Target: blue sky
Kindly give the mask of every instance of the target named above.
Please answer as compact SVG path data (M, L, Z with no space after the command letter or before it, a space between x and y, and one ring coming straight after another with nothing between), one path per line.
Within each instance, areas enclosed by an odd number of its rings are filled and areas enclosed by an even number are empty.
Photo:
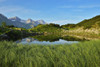
M37 20L42 19L46 21L47 22L51 22L60 24L75 23L79 22L85 19L88 19L97 15L100 15L100 0L0 0L0 13L4 14L5 16L10 17L17 16L23 19L27 19L30 18L34 20Z

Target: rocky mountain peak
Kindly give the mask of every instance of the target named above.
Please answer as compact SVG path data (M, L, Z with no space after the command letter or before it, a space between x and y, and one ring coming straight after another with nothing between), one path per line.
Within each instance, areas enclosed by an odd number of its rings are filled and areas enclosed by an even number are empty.
M20 21L22 20L18 17L16 16L8 19L11 19L9 20L16 21Z
M25 22L30 23L34 20L30 19L29 19Z
M40 24L44 24L46 23L42 20L39 20L35 21L31 19L23 20L16 16L14 17L8 18L5 16L1 14L0 15L0 24L1 26L2 22L6 22L7 25L15 25L13 26L18 27L27 28L28 29L38 25Z
M39 22L40 24L44 24L47 23L43 20L37 20L37 22Z
M27 21L34 21L32 19L28 19Z

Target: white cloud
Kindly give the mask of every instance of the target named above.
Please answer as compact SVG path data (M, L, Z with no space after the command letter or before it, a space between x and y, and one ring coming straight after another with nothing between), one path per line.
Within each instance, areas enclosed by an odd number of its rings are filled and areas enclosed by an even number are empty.
M49 23L61 24L59 25L69 24L73 24L74 22L74 24L79 22L76 20L57 20L59 21L54 21Z
M0 7L0 13L6 15L7 17L16 16L22 17L22 18L26 19L28 17L35 16L41 13L39 12L41 11L36 10L33 10L28 8L28 9L23 7L15 6L4 6Z
M72 6L62 6L59 8L75 8Z
M80 9L75 9L71 11L81 12L85 10Z
M77 8L95 8L100 7L100 5L88 5L84 6L80 6Z
M18 13L21 14L31 14L29 13L35 14L40 12L41 11L29 9L21 7L15 6L3 6L1 7L0 8L0 13L5 13L3 14L7 13L18 14Z
M95 8L100 7L100 5L81 5L79 6L62 6L59 8L81 8L79 9L88 8Z

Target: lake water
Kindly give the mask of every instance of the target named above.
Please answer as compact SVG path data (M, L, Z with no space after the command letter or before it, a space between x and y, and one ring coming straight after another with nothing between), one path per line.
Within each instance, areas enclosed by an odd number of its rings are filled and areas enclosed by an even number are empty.
M16 43L29 44L37 44L44 45L57 44L67 44L78 43L80 41L71 41L58 38L59 39L55 38L57 39L49 39L45 38L47 39L41 37L39 37L43 39L36 38L38 39L31 37L27 37L29 38L24 38L20 40L17 40Z

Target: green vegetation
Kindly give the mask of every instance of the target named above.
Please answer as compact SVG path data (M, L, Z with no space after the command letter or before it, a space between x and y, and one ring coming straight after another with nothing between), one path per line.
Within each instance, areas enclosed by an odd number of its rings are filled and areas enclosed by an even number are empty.
M49 42L59 41L59 39L61 39L69 41L84 41L86 39L81 39L76 37L68 36L55 35L36 35L38 36L33 36L30 38L34 37L33 38L38 40L39 41L51 41Z
M15 32L17 33L13 35L19 34L18 37L22 37L21 36L20 34L22 34L23 31L21 30L25 30L24 31L23 35L26 31L26 33L37 33L47 35L51 35L51 34L55 35L66 36L66 35L71 36L75 36L85 39L83 38L87 39L91 39L89 40L94 39L99 39L100 37L100 15L97 16L90 19L85 20L77 24L68 24L60 26L61 25L55 24L51 24L53 23L49 24L41 25L41 24L35 27L30 29L18 28L11 25L12 26L7 26L3 21L2 26L0 29L3 29L1 30L0 30L0 34L7 33L9 34L9 30L17 31ZM20 33L18 33L19 31Z
M66 25L63 25L61 26L63 29L65 29L65 30L63 30L63 35L75 36L75 37L79 37L79 38L85 38L85 39L93 40L93 39L100 39L100 15L97 16L90 19L87 19L82 21L83 22L77 23L77 24L66 24ZM67 30L66 30L67 29Z
M34 36L32 37L39 40L37 41L48 41L52 42L57 41L62 38L61 37L60 35L36 35L38 36Z
M98 25L100 29L100 15L97 16L92 18L87 20L88 19L81 21L83 22L81 22L75 25L81 27L83 26L85 29L95 27L97 25Z
M0 35L6 33L10 31L8 28L6 28L0 27Z
M69 24L63 25L60 27L70 29L75 28L79 28L83 27L85 29L96 28L100 28L100 15L97 16L90 19L86 19L76 24Z
M20 39L26 37L30 35L30 33L27 29L14 27L13 25L6 25L6 23L4 22L2 22L2 26L0 28L0 40L6 40L4 39L9 40L17 41L15 40Z
M22 30L23 31L16 30L12 30L9 32L5 34L10 37L9 40L15 41L19 39L25 38L25 37L29 36L29 32L28 34L26 31Z
M77 27L76 26L75 24L64 24L66 25L62 25L61 27L67 30Z
M66 35L68 36L63 36L62 38L63 40L72 41L86 41L86 39L84 38L80 38L72 36L70 36Z
M37 27L30 29L29 30L33 32L42 32L46 34L51 34L49 33L55 34L59 34L61 31L61 29L59 25L57 24L47 24L43 25L38 25Z
M5 22L2 22L2 25L0 26L5 27L7 26Z
M90 37L95 38L100 38L99 35L100 37L100 15L97 16L90 19L87 19L77 24L68 24L60 26L61 25L55 24L51 24L53 23L49 24L41 25L41 24L33 28L29 29L19 28L12 26L14 25L10 25L10 26L5 24L5 22L2 22L2 27L0 27L0 34L8 33L9 35L9 31L13 30L13 31L17 30L18 32L22 32L23 29L25 33L25 31L28 33L44 33L46 35L52 34L59 35L70 35L68 36L72 35L85 37L89 37L90 39Z
M4 41L5 42L0 42L0 67L99 67L100 65L100 42L99 40L97 41L93 41L81 43L69 45L41 45L25 45L17 44L12 42L8 42Z
M80 38L82 39L86 38L85 39L89 40L100 39L100 29L94 29L96 28L92 29L86 29L84 30L83 28L79 28L77 29L65 30L63 30L63 35L67 35Z
M100 67L100 40L96 40L96 41L83 42L75 44L70 44L72 45L67 44L55 45L38 45L34 44L30 45L26 44L26 45L21 44L17 44L13 42L9 41L0 41L0 67ZM10 40L16 41L17 39L25 37L30 36L31 33L34 39L35 38L39 40L40 41L56 41L60 39L58 38L70 41L78 41L88 39L88 40L95 39L100 39L100 16L96 16L96 17L86 20L83 21L77 24L68 24L60 26L57 24L52 24L38 25L37 27L29 29L19 28L15 27L12 25L6 25L5 22L3 22L1 27L0 28L0 40L4 40L1 38L5 37L7 37L3 39L6 39L8 36ZM38 36L33 36L34 34L32 33L44 33L44 35ZM70 36L65 36L68 35Z

